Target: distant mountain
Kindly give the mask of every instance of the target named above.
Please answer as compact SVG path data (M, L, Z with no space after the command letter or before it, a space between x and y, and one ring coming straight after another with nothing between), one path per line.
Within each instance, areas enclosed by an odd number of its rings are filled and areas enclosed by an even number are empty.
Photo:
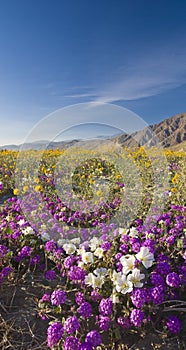
M24 143L24 150L30 150L55 149L57 148L62 149L71 147L77 144L81 147L85 145L89 148L93 147L93 144L97 148L105 143L107 139L109 146L112 141L117 145L131 147L142 145L143 146L145 145L150 147L159 144L163 147L167 147L179 149L179 145L185 144L186 138L186 113L182 113L166 119L161 122L157 124L151 125L137 132L130 134L125 134L109 136L103 136L101 135L97 136L97 139L84 141L77 139L64 141L52 142L45 140L41 140L30 143ZM23 145L6 145L0 147L0 150L5 149L10 150L14 150L18 151Z
M23 146L22 144L18 145L10 145L0 146L0 150L4 149L9 150L13 150L17 151L23 147L24 150L34 150L51 149L55 149L57 148L62 149L70 147L80 141L78 140L63 141L57 142L52 142L44 140L45 141L40 140L39 141L35 141L30 143L25 143Z
M172 147L186 141L186 113L182 113L166 119L161 122L157 124L151 125L147 127L140 131L130 134L126 135L122 135L116 138L116 141L123 146L132 147L138 145L146 145L150 147L156 145L158 142L161 146L166 147Z

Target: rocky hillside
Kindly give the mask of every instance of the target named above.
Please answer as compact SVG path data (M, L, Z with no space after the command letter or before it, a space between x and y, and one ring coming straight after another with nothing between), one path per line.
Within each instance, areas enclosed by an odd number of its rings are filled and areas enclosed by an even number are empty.
M157 124L152 125L138 132L136 132L130 135L122 135L117 138L117 142L123 146L132 147L136 145L142 145L153 146L159 143L164 147L172 147L186 141L186 113L182 113L174 116L170 118L166 119L161 122Z

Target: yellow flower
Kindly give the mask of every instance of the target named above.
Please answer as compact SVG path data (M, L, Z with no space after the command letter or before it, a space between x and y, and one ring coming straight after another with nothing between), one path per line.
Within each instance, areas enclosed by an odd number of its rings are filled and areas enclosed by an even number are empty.
M28 186L23 186L23 191L25 194L28 190Z
M172 188L171 191L173 193L174 193L178 190L176 188Z
M15 188L13 192L15 194L13 195L18 195L19 193L19 189Z
M179 176L178 172L176 175L175 173L175 175L172 179L172 183L175 184L176 183Z
M101 190L98 190L96 193L97 196L102 196L102 194L103 194Z
M40 185L36 186L35 187L35 191L37 192L41 192L42 190L42 186Z

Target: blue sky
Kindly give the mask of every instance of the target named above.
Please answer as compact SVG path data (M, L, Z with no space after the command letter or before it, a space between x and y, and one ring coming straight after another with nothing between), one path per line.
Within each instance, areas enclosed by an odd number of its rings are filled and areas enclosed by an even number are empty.
M35 0L31 1L17 0L0 1L0 119L1 123L0 134L0 144L21 143L32 127L44 117L58 109L72 104L85 102L112 103L129 109L135 112L149 124L155 123L175 114L186 111L186 0L171 1L123 0L66 1L62 0Z

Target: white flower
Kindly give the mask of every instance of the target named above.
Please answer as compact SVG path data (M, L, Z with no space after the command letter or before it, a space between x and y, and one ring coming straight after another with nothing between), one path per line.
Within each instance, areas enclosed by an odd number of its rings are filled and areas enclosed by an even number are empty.
M68 240L64 239L63 240L62 238L58 240L57 243L59 247L61 247L66 243L68 243Z
M93 273L89 273L86 277L85 275L85 280L84 280L86 285L92 286L93 284L93 280L95 276L94 277Z
M101 242L97 237L93 237L90 241L89 246L91 250L91 251L95 251L98 246L99 246Z
M121 257L120 259L121 265L122 263L123 268L122 272L125 274L127 274L131 271L133 270L135 261L136 261L135 257L132 255L127 254L127 255Z
M154 254L150 252L148 248L143 246L144 247L141 247L139 252L136 255L137 260L141 261L145 268L147 269L151 267L154 260Z
M100 247L96 248L96 250L94 251L94 255L99 258L102 258L103 256L104 250Z
M50 237L48 233L47 232L43 232L42 234L41 232L41 239L44 243L45 242L50 240Z
M128 279L126 275L121 275L123 276L119 279L118 280L116 286L116 291L121 293L123 294L130 293L133 289L133 283L130 281Z
M143 280L145 277L145 275L140 273L140 270L136 268L134 268L131 274L128 275L128 280L132 282L133 283L135 287L141 288L143 285L144 284L140 281Z
M88 263L92 263L93 261L93 254L91 252L87 252L85 250L82 254L82 259L83 263L88 264Z
M83 268L85 267L85 264L81 261L78 262L78 267Z
M77 249L77 255L81 255L86 252L86 251L84 247L82 248Z
M121 228L119 228L119 233L120 235L125 234L127 233L127 229Z
M80 238L74 238L70 240L70 242L76 245L79 245L80 243Z
M102 276L94 276L93 279L92 287L95 289L97 288L101 288L104 283L104 277Z
M85 248L83 247L78 249L77 250L77 255L81 255L85 252Z
M121 272L116 272L114 269L112 276L111 280L112 280L114 284L118 282L116 281L121 278L122 275Z
M25 235L34 234L34 231L31 226L29 226L23 229L22 230L23 234Z
M135 227L131 227L129 231L129 236L133 238L138 237L139 234L136 228Z
M100 267L102 268L98 268L93 271L95 275L100 276L106 276L108 274L108 270L106 268Z
M73 254L76 250L76 246L74 244L70 243L65 243L63 246L64 251L65 249L66 254L70 254L69 255Z
M22 226L26 223L24 219L20 219L17 223L21 226Z

